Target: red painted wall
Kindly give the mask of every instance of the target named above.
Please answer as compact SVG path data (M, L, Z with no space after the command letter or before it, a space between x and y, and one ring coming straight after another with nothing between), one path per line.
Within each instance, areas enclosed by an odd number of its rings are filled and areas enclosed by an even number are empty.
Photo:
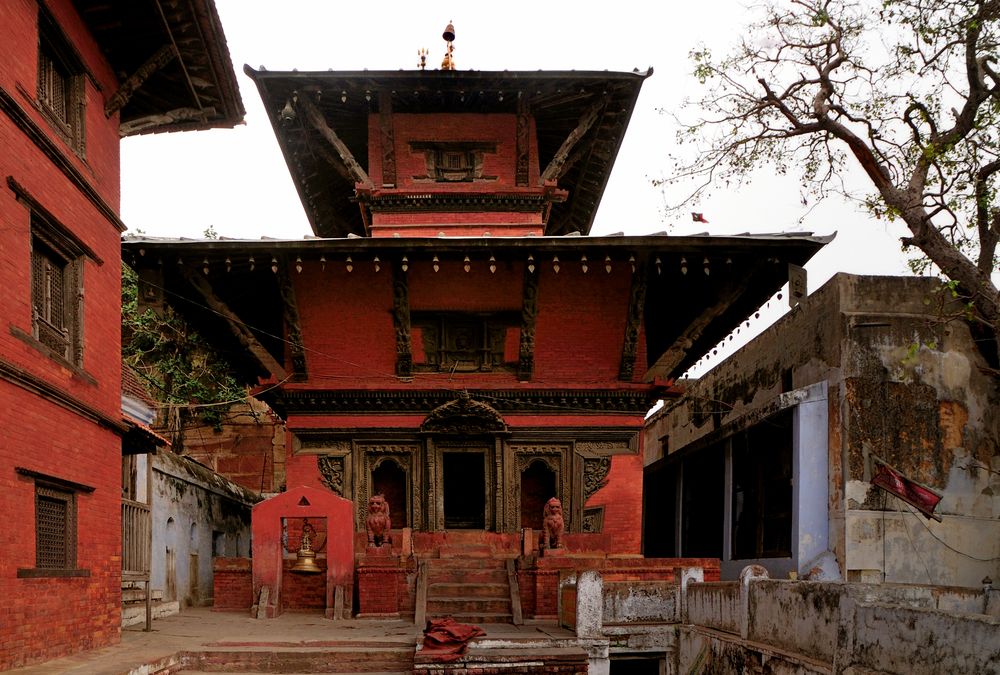
M117 433L0 377L0 509L4 514L0 529L0 670L117 642L120 638L121 578L120 481L121 442ZM118 230L25 134L7 113L0 112L0 303L0 360L4 366L30 374L109 419L120 419L120 255ZM5 55L0 61L0 90L42 131L110 208L117 211L119 200L119 146L117 117L104 119L104 98L117 88L117 80L69 0L44 2L96 80L85 76L85 157L78 156L35 107L38 58L38 1L12 0L0 4L0 41ZM103 261L103 265L88 259L84 264L83 372L56 361L13 333L31 336L30 247L30 213L5 182L9 175ZM17 578L18 569L35 568L35 480L15 472L15 466L94 488L77 494L77 567L90 576L62 578Z

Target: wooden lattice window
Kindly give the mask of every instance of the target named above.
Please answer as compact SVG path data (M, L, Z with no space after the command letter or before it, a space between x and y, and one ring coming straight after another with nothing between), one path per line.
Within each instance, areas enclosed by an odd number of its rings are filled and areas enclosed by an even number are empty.
M82 314L81 258L75 254L72 246L65 245L58 234L39 217L32 214L31 278L32 308L32 329L34 338L55 355L75 365L80 365L82 360L80 323Z
M79 155L84 153L85 86L84 69L75 53L53 19L43 11L39 17L39 33L37 99L38 106L58 133Z
M75 492L36 483L35 515L36 551L35 568L40 569L76 569L76 513Z
M514 324L515 317L504 314L492 314L480 315L455 312L429 313L418 312L411 315L411 324L419 330L422 337L424 358L414 366L419 370L456 373L486 371L506 367L505 358L506 333Z
M482 180L496 180L496 176L483 175L484 154L496 154L496 143L486 142L430 142L416 141L410 143L411 151L424 153L427 174L413 177L420 180L431 180L437 182L464 182Z

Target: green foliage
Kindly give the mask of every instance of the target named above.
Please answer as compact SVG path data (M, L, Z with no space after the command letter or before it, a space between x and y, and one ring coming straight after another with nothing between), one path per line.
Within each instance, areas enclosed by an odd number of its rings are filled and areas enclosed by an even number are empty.
M203 405L238 400L246 397L246 392L230 374L231 368L203 337L193 330L168 306L164 307L162 317L150 309L140 312L138 306L138 280L135 272L123 263L122 268L122 346L123 358L140 376L155 399L163 403L191 404L205 423L218 426L226 406Z

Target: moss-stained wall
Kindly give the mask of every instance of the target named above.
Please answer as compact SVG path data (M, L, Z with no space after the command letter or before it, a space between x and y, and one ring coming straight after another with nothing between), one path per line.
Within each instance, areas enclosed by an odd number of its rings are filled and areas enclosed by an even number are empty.
M685 396L666 407L650 420L645 431L646 466L663 459L664 437L668 455L696 447L698 440L752 423L774 405L780 393L827 381L829 406L828 453L830 539L842 571L849 579L975 586L985 576L1000 577L1000 379L990 374L965 322L951 318L960 314L934 278L866 277L840 274L835 277L745 347L697 381L687 383ZM945 522L930 522L870 484L872 454L882 458L907 476L944 494L938 509Z

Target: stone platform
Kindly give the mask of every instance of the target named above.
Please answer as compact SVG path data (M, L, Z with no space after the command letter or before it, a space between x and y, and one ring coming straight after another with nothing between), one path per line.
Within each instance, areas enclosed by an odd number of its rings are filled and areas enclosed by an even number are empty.
M176 615L154 621L152 633L136 628L123 629L121 644L10 671L14 675L158 675L209 672L247 673L262 672L302 673L313 672L378 673L382 675L414 672L414 654L423 632L410 621L358 620L330 621L318 613L286 613L265 622L253 619L243 612L214 612L207 608L189 608ZM523 661L525 668L514 671L527 673L549 653L561 664L560 673L586 673L578 665L586 662L585 648L570 631L553 626L521 626L490 624L481 626L487 634L471 645L466 660L451 665L448 670L461 666L471 673L492 663ZM430 672L426 662L418 672ZM436 666L434 673L447 672Z

